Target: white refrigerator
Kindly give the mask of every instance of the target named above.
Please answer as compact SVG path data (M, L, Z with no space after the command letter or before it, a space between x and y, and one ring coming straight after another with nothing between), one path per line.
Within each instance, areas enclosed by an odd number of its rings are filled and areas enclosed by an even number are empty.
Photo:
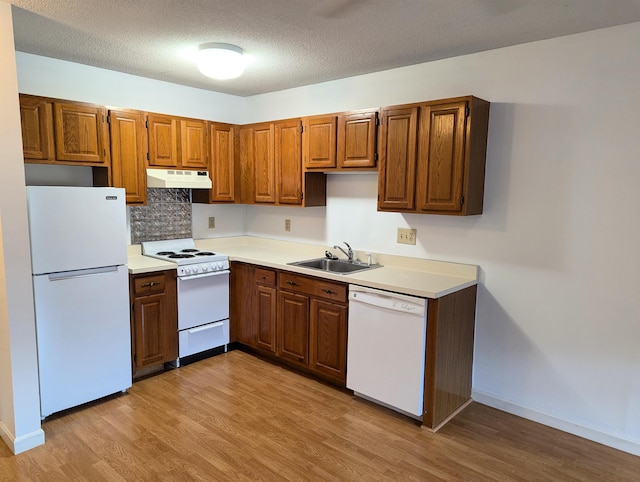
M132 382L131 347L129 310L125 189L114 188L28 186L27 192L41 401L41 415L43 419L54 413L122 391L130 387Z

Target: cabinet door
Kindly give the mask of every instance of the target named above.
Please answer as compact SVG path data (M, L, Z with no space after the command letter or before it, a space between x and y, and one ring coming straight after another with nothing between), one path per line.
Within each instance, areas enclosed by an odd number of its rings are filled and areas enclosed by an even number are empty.
M258 203L275 203L276 199L276 183L275 179L276 173L274 158L274 128L273 124L263 124L253 128L254 192L254 200Z
M415 185L415 176L417 141L418 106L401 108L386 108L382 110L378 198L378 210L410 210L414 209Z
M180 163L180 167L191 169L196 169L207 170L209 166L207 155L207 121L192 119L182 119L180 122L180 144L181 148Z
M234 128L230 125L210 123L209 136L212 181L213 183L211 197L211 202L234 202L235 198L234 181L235 172L234 165Z
M174 117L156 114L148 114L149 157L148 165L151 167L166 168L178 168L178 120Z
M437 105L428 105L421 108L420 117L420 141L418 159L417 207L420 210L439 211L460 211L462 206L463 177L465 148L466 101L447 104Z
M281 204L302 204L302 173L301 150L301 122L298 120L291 121L279 122L275 124L275 150L277 185L277 201Z
M147 141L145 123L145 115L142 111L109 111L110 137L112 161L112 173L113 187L123 187L126 191L126 204L144 204L146 200L146 185L145 162L147 150Z
M281 358L304 364L308 364L309 305L309 297L283 291L280 291L278 295L279 303L278 320L278 354Z
M310 367L314 370L334 378L342 383L346 383L347 319L347 306L315 299L311 299L310 312Z
M65 161L83 163L93 165L105 165L109 159L106 147L108 132L106 120L106 110L100 106L78 103L54 102L54 115L55 135L56 157L57 161Z
M367 112L349 113L341 115L339 119L338 132L338 155L337 159L338 167L343 168L375 168L377 163L376 154L377 111L369 111Z
M330 116L312 117L304 119L303 142L303 150L304 166L306 169L327 168L336 168L336 147L337 125L337 116Z
M20 108L23 148L24 160L31 160L54 161L55 157L53 131L53 112L52 103L40 98L20 94Z
M251 346L255 346L256 334L255 317L253 305L254 277L254 270L253 266L244 263L232 262L230 278L230 334L231 342L236 341Z
M134 308L134 329L135 357L134 364L136 369L164 362L165 357L164 346L166 337L165 330L165 295L162 294L136 298Z
M261 285L256 285L255 296L255 315L257 322L257 328L256 347L276 354L276 323L277 301L277 290L273 287Z

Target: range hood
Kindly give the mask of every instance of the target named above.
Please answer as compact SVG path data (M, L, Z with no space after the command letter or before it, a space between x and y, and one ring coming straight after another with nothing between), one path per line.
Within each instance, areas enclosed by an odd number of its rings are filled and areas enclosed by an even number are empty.
M212 186L212 182L207 171L178 170L172 169L147 169L147 187L152 188L181 188L204 189L210 189Z

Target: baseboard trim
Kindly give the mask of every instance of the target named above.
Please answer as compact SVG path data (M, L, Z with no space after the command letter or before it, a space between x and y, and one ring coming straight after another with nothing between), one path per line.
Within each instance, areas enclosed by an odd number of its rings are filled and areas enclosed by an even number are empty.
M12 452L16 455L36 447L45 443L45 436L44 431L40 429L25 435L16 438L1 421L0 423L0 436L4 441Z
M474 389L472 392L472 399L477 402L521 417L592 441L635 455L640 456L640 443L608 434L580 424L549 415L544 413L495 396L489 393L479 390Z

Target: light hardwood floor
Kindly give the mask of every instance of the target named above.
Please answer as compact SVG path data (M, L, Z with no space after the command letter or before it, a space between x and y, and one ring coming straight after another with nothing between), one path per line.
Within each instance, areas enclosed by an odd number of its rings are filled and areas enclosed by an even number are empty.
M415 421L237 350L136 382L128 393L50 418L42 425L46 435L46 444L16 456L0 441L0 481L66 481L309 480L394 480L467 480L640 481L640 458L474 403L435 434L420 428Z

